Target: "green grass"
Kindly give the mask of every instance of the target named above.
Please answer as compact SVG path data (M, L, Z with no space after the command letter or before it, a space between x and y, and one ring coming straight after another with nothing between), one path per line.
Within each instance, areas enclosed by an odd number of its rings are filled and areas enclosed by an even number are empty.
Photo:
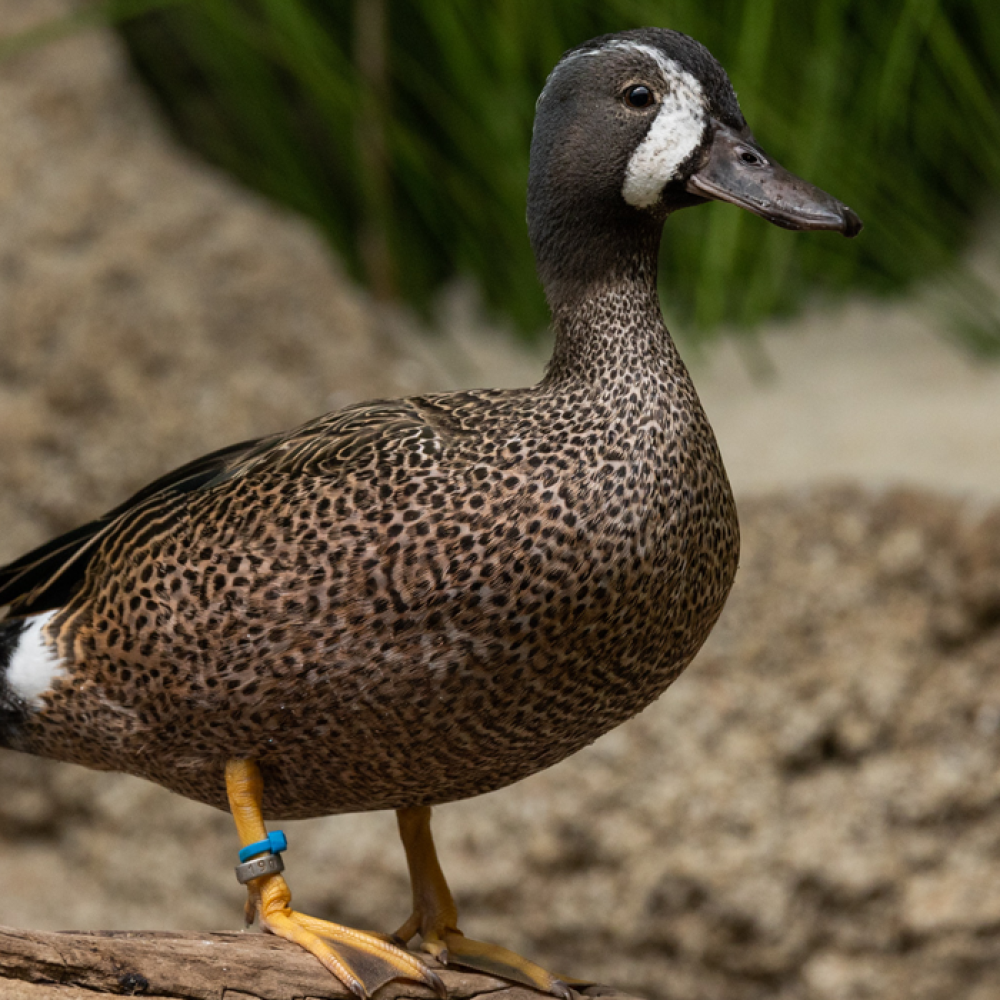
M765 149L789 167L852 205L867 223L863 236L853 243L825 234L790 235L728 205L677 214L668 227L662 258L664 301L673 322L692 334L727 325L747 326L798 306L806 296L860 288L892 293L927 275L951 274L980 214L1000 189L1000 14L993 0L690 0L491 0L341 0L110 0L86 11L115 21L136 63L184 141L249 185L315 219L354 274L379 294L427 306L442 283L459 274L473 277L488 304L530 333L547 322L524 224L524 194L534 101L550 69L564 49L598 33L646 24L674 27L702 40L729 70L748 120ZM966 275L957 275L955 330L981 353L1000 353L996 298ZM362 10L375 19L365 31L357 18Z

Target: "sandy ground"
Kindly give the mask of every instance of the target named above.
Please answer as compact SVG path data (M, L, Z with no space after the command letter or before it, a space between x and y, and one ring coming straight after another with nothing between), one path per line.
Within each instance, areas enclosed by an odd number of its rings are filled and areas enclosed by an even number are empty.
M766 331L762 342L775 370L766 382L756 381L731 343L715 354L698 384L722 445L734 486L741 491L768 490L833 478L852 479L878 488L903 483L983 498L1000 496L1000 366L977 365L944 339L943 325L913 303L896 304L854 303L829 312L810 314L790 328Z
M762 332L773 377L756 381L732 343L690 362L740 499L746 547L739 582L719 628L697 663L660 704L569 762L507 791L441 809L436 822L442 854L471 933L503 942L554 966L669 1000L779 998L802 1000L986 1000L1000 993L1000 696L996 670L1000 649L1000 369L976 368L945 344L925 297L896 304L850 302ZM108 35L94 32L0 66L0 559L111 506L163 469L210 448L281 427L359 398L454 386L523 384L539 377L545 348L529 353L481 320L459 290L445 300L433 335L375 310L344 278L309 227L255 200L180 153L164 134ZM6 919L30 927L237 927L242 904L231 870L234 839L229 818L140 782L4 753L0 755L0 841ZM300 907L360 926L391 927L406 916L407 888L392 816L379 814L290 824L289 875ZM62 0L0 0L0 34L65 8Z

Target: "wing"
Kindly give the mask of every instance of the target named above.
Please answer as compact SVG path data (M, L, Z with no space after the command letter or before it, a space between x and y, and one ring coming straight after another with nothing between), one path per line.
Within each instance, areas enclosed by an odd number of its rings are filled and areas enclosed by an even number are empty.
M288 476L337 476L350 469L376 463L381 453L419 451L431 459L440 457L445 439L459 437L467 428L455 419L452 407L446 405L452 398L470 395L454 393L431 396L364 403L320 417L291 432L262 442L243 456L206 486L212 487L226 480L251 475L258 471Z
M161 505L200 488L224 472L228 465L260 445L261 441L254 440L226 447L188 463L149 484L113 510L46 543L0 569L0 609L6 608L19 615L36 613L63 606L81 583L92 553L114 525L125 515L154 504Z
M105 515L60 536L0 569L0 616L34 614L64 606L83 583L89 563L101 544L126 526L132 539L141 537L143 522L155 522L158 528L183 508L183 498L193 492L218 488L260 472L290 476L338 476L353 465L370 463L383 448L418 449L427 457L440 453L440 425L446 415L429 400L423 407L416 399L362 404L324 416L290 432L233 445L197 459L154 481Z

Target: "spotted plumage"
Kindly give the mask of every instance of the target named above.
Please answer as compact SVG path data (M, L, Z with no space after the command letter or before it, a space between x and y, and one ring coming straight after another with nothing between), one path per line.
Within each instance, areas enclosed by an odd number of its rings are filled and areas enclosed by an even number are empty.
M731 201L787 227L857 231L861 223L848 208L780 169L755 144L724 71L701 45L675 32L647 29L596 39L565 55L540 96L532 147L528 205L529 233L553 315L556 348L543 380L530 389L457 392L367 403L319 418L291 432L223 449L166 476L111 513L0 569L0 743L11 748L93 767L130 772L222 809L235 793L250 804L259 767L265 815L290 818L384 808L402 809L413 878L434 886L438 917L413 917L426 940L449 942L447 894L420 814L406 811L490 791L555 763L638 712L660 695L690 662L719 616L736 572L739 544L736 510L714 435L659 311L655 267L661 230L669 212L713 198ZM290 935L287 913L259 904L263 923ZM554 988L541 969L520 980Z
M214 477L192 489L162 488L97 528L73 598L44 629L68 671L7 737L11 746L89 766L130 771L209 804L225 807L222 767L227 756L256 757L264 771L266 813L284 818L442 802L491 790L557 761L632 715L663 691L696 652L722 607L737 563L736 517L717 448L681 361L654 316L655 300L616 291L590 305L586 322L564 331L560 365L535 389L444 394L354 407L221 459ZM573 374L584 353L594 357L590 379ZM46 606L44 589L29 610Z

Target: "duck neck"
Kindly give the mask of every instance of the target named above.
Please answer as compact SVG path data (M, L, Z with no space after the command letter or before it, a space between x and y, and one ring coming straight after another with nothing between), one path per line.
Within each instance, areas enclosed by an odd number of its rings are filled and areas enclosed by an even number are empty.
M600 384L632 381L637 374L650 369L676 368L680 361L661 314L656 282L659 233L658 227L649 239L613 257L614 264L585 283L547 285L546 290L552 310L555 339L553 354L545 375L548 383L569 379Z

